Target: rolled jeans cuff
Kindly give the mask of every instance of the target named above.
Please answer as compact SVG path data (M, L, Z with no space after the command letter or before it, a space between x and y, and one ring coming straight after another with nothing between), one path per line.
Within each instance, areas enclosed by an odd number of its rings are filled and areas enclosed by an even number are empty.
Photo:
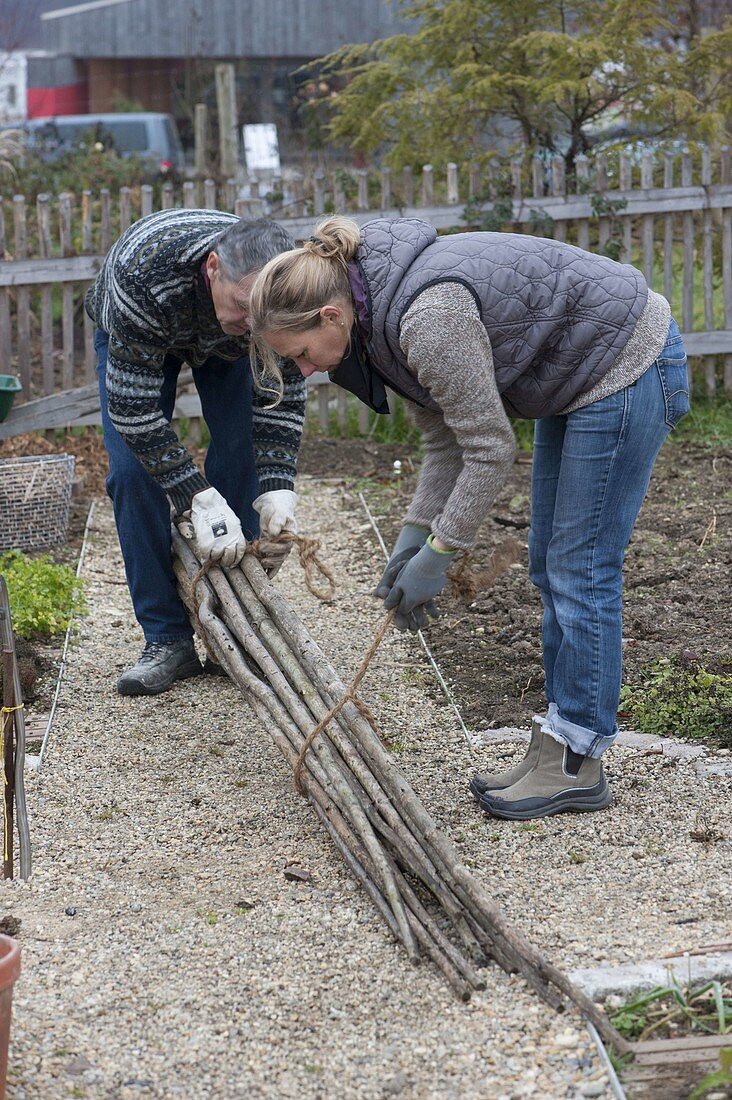
M568 745L573 752L592 758L599 758L614 742L617 736L618 729L616 724L613 734L609 736L599 735L592 730L562 718L557 709L550 704L549 713L543 725L544 731L561 743Z

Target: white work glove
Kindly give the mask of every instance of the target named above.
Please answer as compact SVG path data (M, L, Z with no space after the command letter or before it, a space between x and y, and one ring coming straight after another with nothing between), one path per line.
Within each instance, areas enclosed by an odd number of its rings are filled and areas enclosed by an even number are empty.
M253 501L253 507L260 517L260 530L262 537L277 536L284 530L294 534L298 531L295 516L297 500L297 494L290 490L274 490L260 495Z
M212 486L194 495L191 506L191 520L198 548L202 561L211 560L229 567L239 564L246 550L246 540L243 534L240 521L221 494Z
M258 546L261 565L271 580L279 571L292 548L292 542L273 542L265 536L260 538Z

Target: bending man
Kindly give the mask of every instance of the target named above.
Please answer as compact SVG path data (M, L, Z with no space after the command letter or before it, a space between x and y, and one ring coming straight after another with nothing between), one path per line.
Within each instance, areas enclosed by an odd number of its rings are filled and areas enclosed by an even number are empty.
M305 408L305 382L292 364L284 364L278 408L269 408L279 393L253 388L248 352L248 294L257 272L274 256L294 246L282 227L268 220L247 221L220 211L177 209L151 214L132 225L114 245L85 301L94 325L104 438L110 469L106 487L111 498L135 614L145 634L145 647L137 663L120 677L117 687L122 695L159 694L178 680L201 673L187 612L177 593L170 548L170 517L189 513L199 548L205 556L231 566L239 562L250 539L275 535L284 529L295 530L294 478ZM210 440L202 474L171 426L177 382L183 361L191 366Z

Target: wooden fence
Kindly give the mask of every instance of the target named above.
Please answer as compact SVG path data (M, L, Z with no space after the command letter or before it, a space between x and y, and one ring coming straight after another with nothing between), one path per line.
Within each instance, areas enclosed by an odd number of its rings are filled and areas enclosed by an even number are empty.
M251 179L243 190L233 180L218 188L213 180L122 189L114 196L106 189L50 197L42 194L32 205L20 194L0 201L0 371L20 375L25 401L79 388L86 394L80 407L66 397L63 415L89 420L95 367L91 325L83 309L83 295L113 241L139 216L178 205L232 210L241 216L271 216L281 221L297 239L310 234L318 217L335 210L365 221L375 217L417 216L442 230L494 225L563 240L637 264L651 285L670 299L696 370L702 369L707 391L732 393L732 172L729 148L716 152L666 154L659 160L646 151L637 165L629 154L578 159L575 176L567 187L563 160L494 163L485 172L472 165L461 171L452 163L440 178L426 165L418 181L408 169L397 179L388 169L301 173L265 185ZM319 419L327 422L332 385L318 386ZM19 408L0 427L0 438L20 430ZM58 404L47 400L37 411L49 417ZM188 415L199 415L195 397L185 403ZM339 419L346 419L344 397L337 406Z

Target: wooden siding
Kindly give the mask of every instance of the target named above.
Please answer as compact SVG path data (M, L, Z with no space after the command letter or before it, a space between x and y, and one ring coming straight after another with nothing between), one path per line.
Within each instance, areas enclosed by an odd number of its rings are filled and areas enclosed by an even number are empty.
M168 0L123 0L119 3L95 7L90 4L66 14L63 10L47 13L42 18L45 48L79 58L190 57L223 58L304 58L320 56L346 43L372 41L413 27L399 18L397 0L177 0L172 20Z

